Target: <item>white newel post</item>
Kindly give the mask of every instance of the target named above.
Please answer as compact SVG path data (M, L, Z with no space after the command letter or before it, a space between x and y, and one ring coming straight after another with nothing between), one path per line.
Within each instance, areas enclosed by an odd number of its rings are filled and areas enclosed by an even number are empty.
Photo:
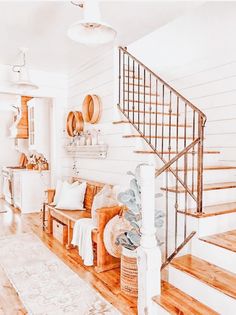
M142 214L141 241L140 246L137 251L138 253L138 315L156 315L156 312L154 308L154 304L152 301L153 296L160 294L161 286L161 278L160 274L161 260L161 253L156 241L154 221L155 207L155 167L152 165L143 165L140 167L141 185L141 196Z

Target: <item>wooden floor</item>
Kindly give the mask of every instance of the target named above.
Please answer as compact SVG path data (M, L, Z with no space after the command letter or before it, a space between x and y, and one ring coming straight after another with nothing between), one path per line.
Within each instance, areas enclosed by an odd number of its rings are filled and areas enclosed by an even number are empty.
M119 280L119 269L104 272L99 274L95 272L93 267L84 267L75 249L67 251L59 242L55 240L49 235L43 232L41 228L41 214L27 214L21 215L17 210L10 206L4 201L0 199L0 237L16 234L30 232L34 232L52 252L53 252L75 272L83 279L96 289L103 297L117 308L124 315L128 314L131 315L137 314L136 305L136 299L127 296L120 291ZM27 313L18 297L16 292L8 280L2 269L0 269L0 315L18 315L27 314ZM7 213L1 213L2 210L7 210Z
M216 234L200 238L200 240L204 241L211 244L218 246L231 251L236 252L236 230L231 230L233 231L229 231L222 233Z

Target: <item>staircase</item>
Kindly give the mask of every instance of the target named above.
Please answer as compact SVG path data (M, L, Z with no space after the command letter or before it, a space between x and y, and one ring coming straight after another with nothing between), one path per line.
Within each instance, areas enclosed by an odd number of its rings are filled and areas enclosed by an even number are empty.
M144 145L133 152L137 154L156 157L157 165L156 173L157 181L157 191L162 192L163 197L157 200L157 208L165 212L165 221L164 232L162 236L163 245L161 249L163 258L162 268L163 272L162 292L160 296L152 297L156 307L156 314L178 314L195 315L200 314L209 315L214 314L233 315L236 311L236 183L236 166L223 165L218 161L221 151L215 151L204 148L204 129L206 122L205 114L126 50L119 47L119 100L118 107L122 114L122 119L113 123L129 125L132 131L124 135L124 139L140 139Z

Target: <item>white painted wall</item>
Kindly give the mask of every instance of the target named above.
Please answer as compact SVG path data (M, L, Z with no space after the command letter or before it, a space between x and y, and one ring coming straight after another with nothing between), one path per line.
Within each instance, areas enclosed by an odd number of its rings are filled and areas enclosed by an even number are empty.
M64 122L66 122L66 116L70 110L81 110L84 97L88 94L96 94L100 96L103 108L102 116L99 124L93 125L86 124L85 129L92 128L100 129L104 137L104 141L109 145L108 155L105 160L92 159L70 158L64 150L62 157L62 172L64 176L68 176L79 175L79 177L113 184L120 183L127 183L129 179L126 175L127 171L134 170L135 166L144 160L133 153L136 144L133 139L122 139L122 135L130 133L129 127L122 125L115 125L111 122L120 120L121 116L116 107L117 102L116 97L118 91L115 86L115 71L117 64L116 51L112 50L102 56L89 62L79 69L76 69L69 77L68 100L68 107L64 114ZM79 173L77 175L73 168L75 162ZM69 139L65 132L64 134L64 144Z
M232 34L236 27L236 21L235 17L236 7L236 3L232 2L209 2L195 10L190 14L179 18L165 26L154 32L129 45L128 50L136 56L158 74L201 109L205 112L208 118L206 130L206 137L205 146L212 149L220 149L221 153L219 158L222 164L229 163L236 163L236 146L234 141L236 133L236 43L233 39Z
M66 75L62 74L47 72L40 71L36 70L31 70L30 73L32 81L39 86L38 90L26 92L21 92L22 95L26 95L38 97L47 97L52 99L51 124L51 142L52 150L51 161L52 179L54 182L54 179L61 176L61 161L59 158L61 155L61 140L63 128L63 110L66 106L67 100L67 87L68 79ZM11 66L0 65L0 93L4 93L9 95L19 95L21 91L15 90L11 83L18 77L11 70ZM9 160L8 166L9 165L14 162ZM0 111L1 109L1 104L2 104L0 99Z
M11 126L13 119L13 110L12 105L16 104L17 100L17 96L7 95L1 95L0 93L0 127L1 125L0 132L0 142L1 146L0 155L0 169L2 166L11 165L18 165L19 161L19 153L15 150L14 145L14 140L9 137L10 136L9 127Z

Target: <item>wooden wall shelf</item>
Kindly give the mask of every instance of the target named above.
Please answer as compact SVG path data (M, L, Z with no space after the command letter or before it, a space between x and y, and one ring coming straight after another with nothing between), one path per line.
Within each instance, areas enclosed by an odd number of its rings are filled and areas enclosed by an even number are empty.
M65 148L67 152L70 156L83 158L98 159L104 159L107 157L108 145L104 144L102 145L86 145L82 146L76 145L66 145Z

